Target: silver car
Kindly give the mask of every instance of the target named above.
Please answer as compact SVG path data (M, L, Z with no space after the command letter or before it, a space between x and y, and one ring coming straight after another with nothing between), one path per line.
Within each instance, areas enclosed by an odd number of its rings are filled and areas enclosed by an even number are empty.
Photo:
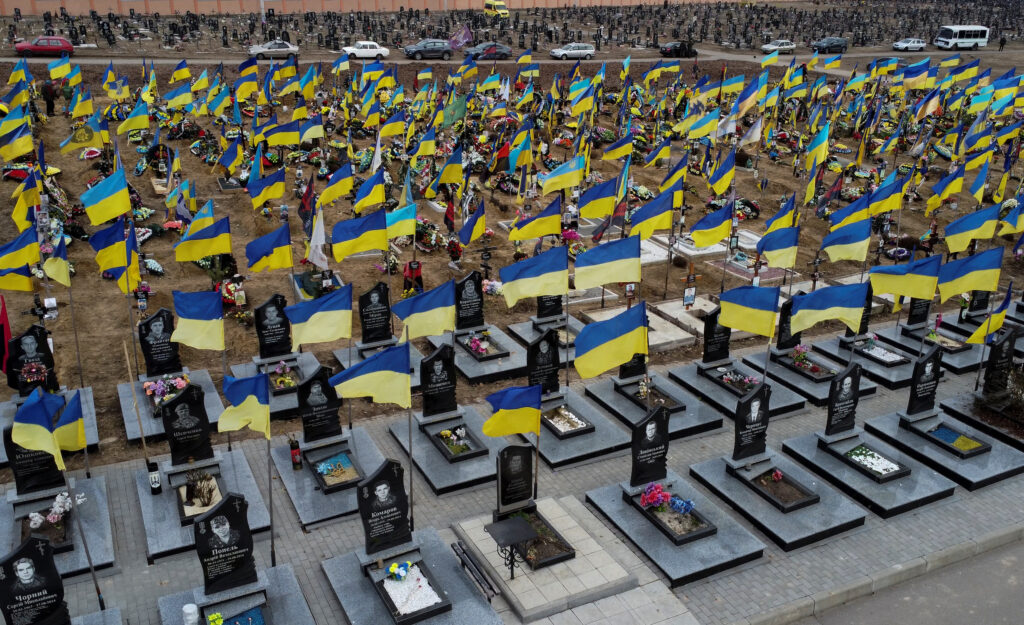
M298 57L299 53L299 48L291 43L283 41L279 39L274 40L263 44L252 45L249 49L249 55L261 60L269 58L285 58Z
M591 59L595 53L594 45L582 43L571 43L560 48L550 50L550 57L563 60L572 59Z

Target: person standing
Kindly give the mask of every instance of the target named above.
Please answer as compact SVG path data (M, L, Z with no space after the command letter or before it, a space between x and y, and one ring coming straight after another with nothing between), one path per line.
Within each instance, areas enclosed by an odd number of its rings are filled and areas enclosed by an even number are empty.
M46 80L41 90L42 96L46 104L46 115L51 118L54 114L54 103L56 96L56 90L51 80Z
M1001 52L1003 51L1007 41L1005 35L1002 35L999 41L999 46L998 51Z

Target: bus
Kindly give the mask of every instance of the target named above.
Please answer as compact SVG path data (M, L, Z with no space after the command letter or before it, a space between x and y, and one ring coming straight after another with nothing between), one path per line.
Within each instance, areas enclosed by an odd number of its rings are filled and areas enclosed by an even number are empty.
M987 46L989 35L989 28L976 25L951 25L941 27L933 42L936 47L944 49L976 49Z

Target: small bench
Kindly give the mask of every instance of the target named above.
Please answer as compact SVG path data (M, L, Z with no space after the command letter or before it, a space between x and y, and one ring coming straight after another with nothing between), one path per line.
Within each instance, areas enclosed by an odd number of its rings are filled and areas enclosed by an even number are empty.
M464 570L468 572L470 576L483 593L489 603L496 596L501 595L500 591L495 584L491 582L480 566L472 555L466 548L462 541L451 542L451 547L458 558Z

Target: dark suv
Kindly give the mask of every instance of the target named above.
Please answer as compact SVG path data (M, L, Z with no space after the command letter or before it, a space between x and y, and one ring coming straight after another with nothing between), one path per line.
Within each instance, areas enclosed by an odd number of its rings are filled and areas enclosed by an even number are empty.
M697 56L697 52L691 44L686 42L673 41L661 45L659 49L661 56L666 57L672 57L691 58Z
M423 39L415 44L408 46L403 49L404 54L409 58L420 60L426 58L439 58L445 60L451 59L452 54L452 50L447 40L437 39Z
M811 48L818 53L845 53L848 47L848 43L846 39L839 37L826 37L811 44Z

